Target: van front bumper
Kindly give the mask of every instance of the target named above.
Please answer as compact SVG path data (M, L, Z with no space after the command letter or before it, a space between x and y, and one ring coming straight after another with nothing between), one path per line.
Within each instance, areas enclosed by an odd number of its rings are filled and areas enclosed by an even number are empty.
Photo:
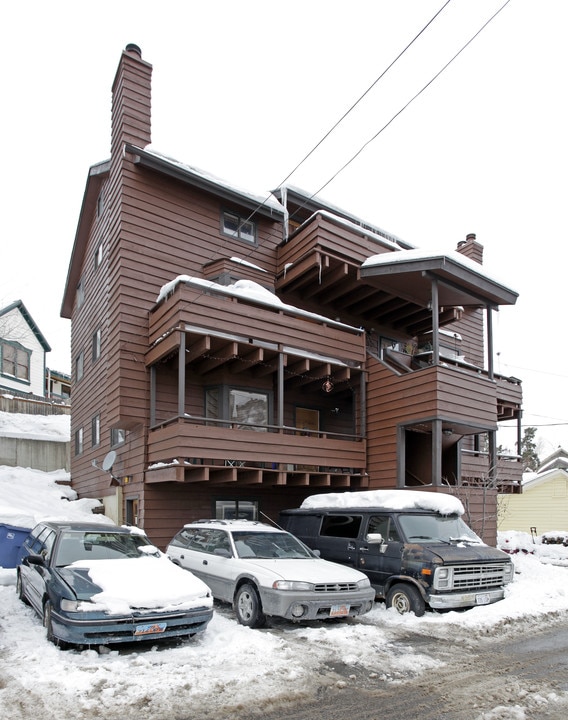
M442 594L436 594L430 595L427 601L430 607L437 610L471 607L490 604L503 599L504 595L504 588L497 588L499 589L484 590Z

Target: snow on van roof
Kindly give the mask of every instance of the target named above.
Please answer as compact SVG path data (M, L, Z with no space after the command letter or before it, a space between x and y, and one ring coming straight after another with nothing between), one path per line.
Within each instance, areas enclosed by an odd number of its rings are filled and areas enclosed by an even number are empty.
M448 494L431 492L407 490L371 490L364 491L337 493L326 493L309 496L302 502L301 509L328 508L352 508L379 507L393 510L420 509L437 512L442 515L463 514L465 509L458 498Z

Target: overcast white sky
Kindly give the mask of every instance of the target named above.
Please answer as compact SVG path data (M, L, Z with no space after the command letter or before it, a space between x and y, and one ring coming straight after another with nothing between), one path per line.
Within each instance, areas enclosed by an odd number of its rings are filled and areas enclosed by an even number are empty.
M69 322L58 317L88 166L108 157L110 145L110 90L121 51L129 41L137 43L153 67L153 147L252 191L261 192L276 187L444 4L445 0L290 0L285 4L254 0L167 1L30 2L1 4L0 13L0 60L3 70L4 109L0 121L3 148L2 207L3 220L1 305L21 298L53 348L47 363L53 368L69 372ZM568 5L564 0L512 0L446 71L385 130L321 193L322 198L349 210L420 247L451 250L471 231L485 247L485 269L520 293L518 305L500 310L495 318L497 369L524 380L525 425L537 425L543 456L568 440L566 334L563 329L566 228L565 218L568 109L565 99ZM441 15L289 182L311 192L317 191L426 84L501 6L505 0L452 0Z

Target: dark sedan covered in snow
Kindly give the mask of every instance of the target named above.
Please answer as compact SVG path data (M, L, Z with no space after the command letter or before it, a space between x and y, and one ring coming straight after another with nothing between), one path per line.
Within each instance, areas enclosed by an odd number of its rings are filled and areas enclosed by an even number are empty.
M149 541L146 535L136 528L93 522L42 522L32 530L22 546L17 572L17 592L21 600L31 605L43 620L49 640L62 647L69 645L97 646L128 642L185 637L204 631L212 616L213 601L208 587L199 579L175 565Z

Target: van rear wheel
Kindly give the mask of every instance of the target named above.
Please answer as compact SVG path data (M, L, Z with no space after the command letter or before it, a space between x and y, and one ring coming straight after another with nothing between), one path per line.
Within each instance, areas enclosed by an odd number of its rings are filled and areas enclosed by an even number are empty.
M422 616L425 611L425 603L418 590L411 585L399 583L392 586L387 593L386 600L387 607L393 607L401 614L412 612L417 616Z

